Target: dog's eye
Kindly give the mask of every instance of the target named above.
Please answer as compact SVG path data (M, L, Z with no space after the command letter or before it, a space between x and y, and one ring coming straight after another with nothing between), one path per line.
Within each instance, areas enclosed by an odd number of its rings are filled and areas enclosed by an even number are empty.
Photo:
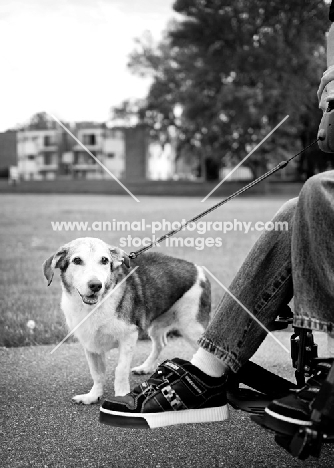
M72 261L74 264L78 265L82 264L82 261L80 257L74 257Z
M104 266L105 265L109 263L109 259L106 257L102 257L101 262Z

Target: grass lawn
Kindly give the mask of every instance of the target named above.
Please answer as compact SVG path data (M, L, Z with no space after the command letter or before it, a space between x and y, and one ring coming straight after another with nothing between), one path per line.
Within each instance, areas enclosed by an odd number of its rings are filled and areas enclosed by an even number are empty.
M0 208L1 219L0 228L1 245L0 294L0 346L20 346L34 344L49 344L58 342L68 333L59 305L61 288L57 274L52 285L48 288L42 273L42 263L61 245L75 238L87 236L98 237L114 245L119 245L121 237L125 237L129 234L135 237L151 237L151 231L112 231L108 232L52 231L51 221L85 221L89 223L115 220L120 221L138 221L145 219L147 224L164 219L172 222L192 217L219 200L212 198L201 204L200 199L163 197L158 198L140 197L141 202L137 203L128 196L73 195L24 195L2 194ZM199 234L195 232L182 232L181 237L222 237L223 243L221 247L206 247L202 250L191 247L167 247L165 243L157 250L192 261L205 266L224 284L228 285L255 241L260 235L259 231L222 233L211 230L205 234ZM241 221L269 221L284 201L288 198L247 198L234 200L205 217L203 221L230 221L234 219ZM213 310L217 305L222 295L222 289L212 279L213 301ZM35 320L36 327L31 333L27 325L28 320ZM124 249L128 252L137 249L128 247ZM165 231L161 231L155 234L160 237Z

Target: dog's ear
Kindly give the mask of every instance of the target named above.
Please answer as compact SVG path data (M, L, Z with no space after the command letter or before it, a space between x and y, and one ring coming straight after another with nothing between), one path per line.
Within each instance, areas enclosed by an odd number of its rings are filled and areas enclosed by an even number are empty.
M48 285L49 287L52 282L52 281L54 274L54 269L57 268L61 268L65 266L65 258L68 253L68 245L63 245L65 246L60 247L56 253L55 253L50 257L43 263L43 269L44 275L48 281Z
M111 266L112 270L115 270L116 268L124 263L127 267L128 268L130 268L130 260L126 252L119 248L110 246L109 249L113 260Z

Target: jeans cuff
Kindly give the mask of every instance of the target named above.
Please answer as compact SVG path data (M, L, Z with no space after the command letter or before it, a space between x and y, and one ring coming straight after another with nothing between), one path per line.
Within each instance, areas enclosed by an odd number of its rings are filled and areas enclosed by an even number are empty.
M219 359L231 369L234 373L238 372L241 367L241 365L237 359L230 353L227 350L216 345L210 340L208 338L202 337L198 340L198 344L204 349L212 354Z
M310 330L325 332L329 333L333 333L334 329L334 323L330 322L323 321L318 319L306 316L298 315L294 315L294 317L293 326L301 328L312 329Z

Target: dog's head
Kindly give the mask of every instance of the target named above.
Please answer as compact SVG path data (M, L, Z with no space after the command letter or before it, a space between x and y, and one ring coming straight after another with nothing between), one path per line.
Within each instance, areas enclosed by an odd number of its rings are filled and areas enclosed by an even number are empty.
M125 252L117 247L110 246L101 240L96 238L79 238L63 246L55 253L44 262L43 267L44 274L50 286L54 275L54 269L59 268L61 272L61 277L63 286L67 292L78 294L84 303L90 305L96 304L113 283L113 272L124 263L128 267L130 267L130 261Z

